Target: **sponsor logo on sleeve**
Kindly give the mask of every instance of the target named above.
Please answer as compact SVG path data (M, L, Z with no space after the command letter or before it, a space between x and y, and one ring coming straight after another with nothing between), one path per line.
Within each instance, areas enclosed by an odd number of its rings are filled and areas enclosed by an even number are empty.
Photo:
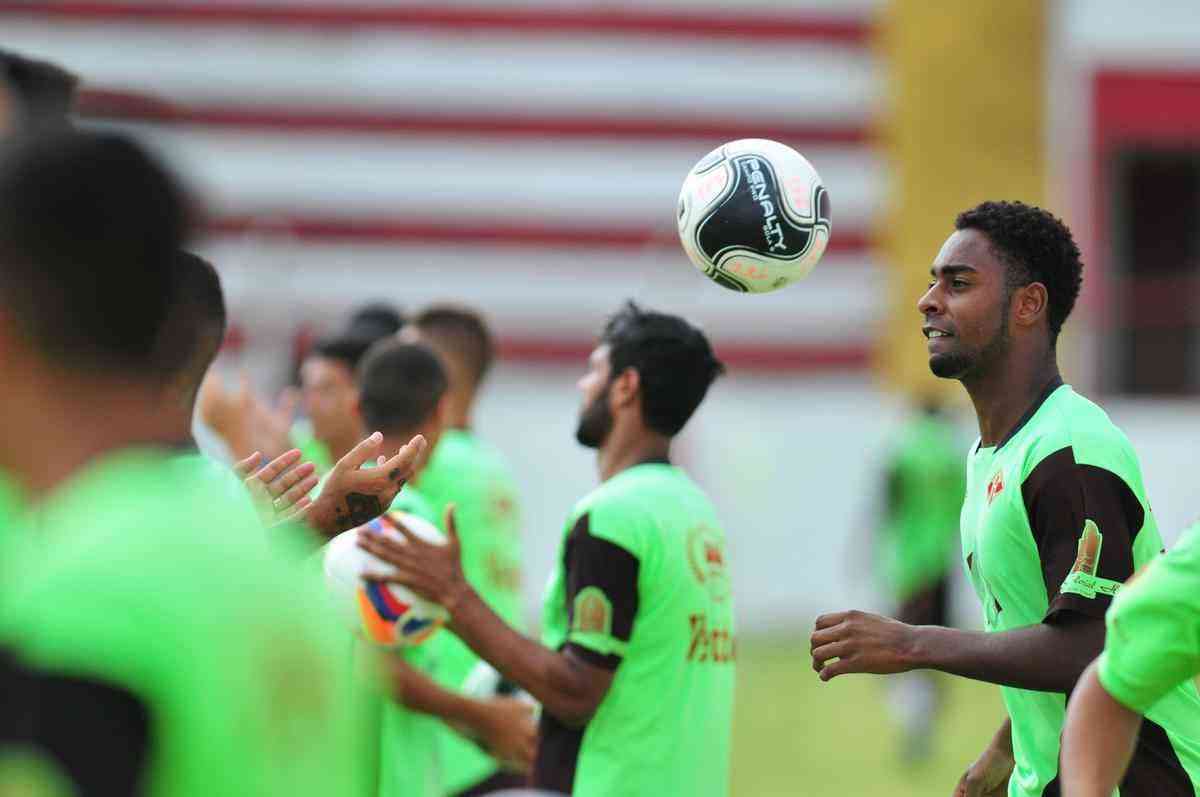
M1121 587L1120 582L1102 578L1097 575L1103 541L1103 536L1095 522L1087 519L1078 542L1076 559L1059 591L1064 594L1074 594L1092 600L1099 595L1114 596Z
M572 631L591 634L611 635L612 618L613 614L612 604L602 590L597 587L592 586L582 589L577 595L574 602L572 622Z

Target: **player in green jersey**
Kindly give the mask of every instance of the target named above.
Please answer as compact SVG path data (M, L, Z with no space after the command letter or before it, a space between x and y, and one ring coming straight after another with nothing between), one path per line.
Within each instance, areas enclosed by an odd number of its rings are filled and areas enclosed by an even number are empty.
M727 795L734 678L734 629L724 533L709 498L669 459L672 440L687 422L722 369L703 333L678 317L645 311L630 303L610 320L579 384L584 400L576 438L584 445L597 448L601 485L578 503L566 522L543 613L544 645L522 636L486 606L464 576L451 512L447 512L448 547L423 544L411 535L404 546L364 532L362 545L397 566L396 580L441 603L451 612L450 628L503 674L537 698L544 706L533 785L582 797L620 795Z
M975 407L981 433L967 460L967 494L961 517L963 565L984 609L984 633L912 625L858 611L819 616L811 639L813 664L823 680L854 672L892 673L929 668L1001 685L1008 718L986 751L963 775L957 794L1037 797L1059 794L1058 755L1067 695L1104 644L1104 614L1122 582L1163 547L1145 495L1139 464L1130 442L1101 409L1062 383L1055 355L1056 339L1078 295L1082 274L1079 252L1066 226L1046 211L1019 203L988 202L961 214L933 264L931 287L919 302L934 375L961 380ZM1146 722L1121 794L1193 795L1193 773L1200 771L1194 740L1200 739L1200 699L1193 688L1179 688L1171 697L1172 705Z
M1194 683L1200 672L1200 522L1182 534L1177 546L1155 560L1117 595L1106 619L1108 631L1103 654L1088 668L1071 698L1063 739L1063 794L1067 797L1109 797L1124 777L1134 753L1143 717L1169 708L1180 684ZM1200 782L1192 784L1200 793Z
M531 707L511 699L477 700L448 691L420 673L437 678L447 659L461 643L448 631L442 631L423 644L392 655L387 668L394 677L393 690L396 699L387 701L382 710L382 734L380 750L380 792L383 797L407 797L417 795L439 797L447 792L445 782L458 762L443 760L443 733L453 733L478 750L478 746L461 735L464 730L498 752L501 757L527 764L533 748L534 734ZM447 376L438 356L428 347L391 338L376 342L362 359L357 376L358 407L364 425L382 430L385 445L421 434L435 450L442 435L447 409ZM409 486L398 495L390 508L414 514L440 527L440 515L420 490Z
M171 377L155 356L176 283L173 261L188 227L185 201L169 176L140 148L119 134L44 132L7 145L0 159L0 366L7 388L0 397L0 468L16 479L33 504L13 536L0 595L0 646L12 651L1 666L3 752L37 758L78 794L285 795L349 793L352 789L353 719L345 713L335 640L313 589L246 539L256 533L212 482L181 475L159 418L164 383ZM405 478L421 449L416 445L401 464Z
M520 517L515 486L507 465L500 453L480 438L473 428L473 411L477 396L494 358L494 343L486 324L478 313L457 305L433 305L422 310L400 332L401 339L426 343L440 355L449 381L445 403L445 429L426 466L422 468L418 486L441 517L447 507L454 504L466 578L482 599L509 624L521 629L520 562ZM442 758L445 763L445 792L466 797L521 785L523 776L502 770L500 764L458 734L448 730L442 733ZM480 667L480 659L457 638L447 634L438 666L438 682L459 690ZM511 692L511 686L501 681L496 691Z
M912 416L906 420L890 446L886 469L885 508L873 550L897 619L912 625L948 625L949 575L957 545L959 512L963 503L965 471L955 429L940 404L929 396ZM916 672L892 678L888 694L890 707L900 727L902 758L911 765L929 757L932 752L932 735L942 699L936 678L930 673Z

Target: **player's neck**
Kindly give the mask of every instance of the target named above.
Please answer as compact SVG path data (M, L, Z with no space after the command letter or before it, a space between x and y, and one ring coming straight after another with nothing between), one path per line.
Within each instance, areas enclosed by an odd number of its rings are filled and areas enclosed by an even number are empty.
M446 428L470 430L472 426L472 413L475 397L473 391L454 389L447 394L445 416Z
M992 446L1007 438L1040 398L1048 384L1061 379L1054 348L1038 350L1033 356L1020 356L1015 352L990 372L962 380L973 403L977 416L982 446Z
M157 389L125 383L33 378L18 403L14 402L4 421L3 467L18 478L30 495L38 496L53 490L97 458L136 445L173 445L173 429L160 413L162 397Z
M626 469L651 460L669 460L671 438L649 430L639 425L637 428L623 428L621 424L616 424L598 453L598 468L600 481L604 482Z

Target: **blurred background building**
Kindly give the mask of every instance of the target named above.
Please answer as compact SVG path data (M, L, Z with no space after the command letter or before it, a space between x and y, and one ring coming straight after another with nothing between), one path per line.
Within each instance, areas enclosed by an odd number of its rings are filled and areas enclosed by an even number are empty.
M89 122L131 127L163 151L198 191L210 215L202 244L224 274L235 326L221 368L249 368L261 389L275 391L288 380L295 351L365 301L385 299L409 309L451 298L483 308L499 334L503 358L483 403L478 426L513 459L525 499L528 603L533 612L566 511L594 483L591 456L572 440L579 398L573 387L603 317L627 297L688 316L707 327L731 370L684 436L679 457L715 495L730 530L742 628L802 630L815 611L877 603L862 565L881 483L882 445L910 399L940 387L927 375L915 301L955 212L985 198L1020 198L1048 205L1072 225L1086 254L1085 292L1063 347L1068 381L1102 399L1143 455L1149 491L1168 540L1196 513L1197 455L1186 441L1200 429L1200 11L1194 0L926 3L919 0L741 0L383 2L366 0L84 0L28 3L0 1L0 46L63 63L85 79L80 114ZM678 188L692 163L723 141L745 137L777 138L807 154L829 186L834 214L831 249L808 281L765 297L731 294L699 277L680 253L673 218ZM964 454L974 418L963 417Z

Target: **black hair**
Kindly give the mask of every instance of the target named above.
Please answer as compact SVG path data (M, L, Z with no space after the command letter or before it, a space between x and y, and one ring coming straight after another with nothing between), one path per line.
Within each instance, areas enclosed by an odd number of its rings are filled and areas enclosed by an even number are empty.
M179 249L173 259L176 282L167 320L160 331L159 366L163 374L172 376L185 375L190 377L188 386L193 397L218 351L227 327L227 312L219 274L210 262L191 252Z
M375 343L363 358L357 376L363 419L369 428L389 433L407 433L415 430L431 418L447 388L447 377L440 360L431 348L422 344L405 343L395 338L388 338Z
M25 57L9 51L0 50L0 82L6 83L11 89L21 111L23 124L65 123L72 109L79 78L66 70L50 63Z
M634 368L639 374L643 416L647 426L661 434L673 436L683 428L703 399L711 383L725 371L724 366L716 357L704 333L680 317L646 310L629 300L607 323L600 342L608 345L612 380L629 368Z
M370 303L355 311L345 329L316 342L310 355L335 360L343 363L352 371L356 370L365 355L374 343L393 335L401 329L405 321L403 315L391 305L380 303Z
M403 326L405 322L405 317L399 310L390 304L379 302L375 302L361 306L354 312L348 325L347 334L378 339L397 333Z
M174 258L190 228L185 196L169 172L133 140L121 134L59 130L42 132L20 135L0 149L0 293L19 330L50 360L80 371L119 372L140 376L156 368L156 347L175 289Z
M1010 290L1036 282L1044 284L1048 295L1048 320L1051 342L1055 342L1078 297L1082 281L1082 265L1080 251L1068 227L1058 218L1046 210L1017 201L988 201L959 214L955 222L956 230L973 229L986 235L996 256L1004 262L1007 270L1006 281Z
M440 304L427 307L411 321L436 348L444 348L461 360L467 368L474 385L481 384L495 360L495 348L492 335L481 314L465 306L449 304Z

